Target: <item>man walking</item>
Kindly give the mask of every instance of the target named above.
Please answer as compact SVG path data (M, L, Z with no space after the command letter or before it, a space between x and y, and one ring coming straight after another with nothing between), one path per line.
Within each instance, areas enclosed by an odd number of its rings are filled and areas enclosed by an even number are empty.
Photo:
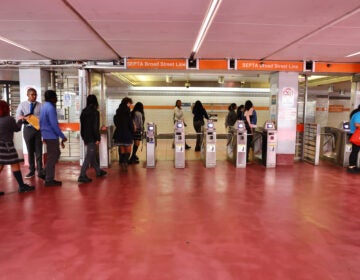
M56 92L52 90L47 90L45 93L45 102L42 108L40 116L40 125L41 133L47 148L47 160L45 168L45 187L57 186L61 186L62 182L54 179L55 175L55 166L60 156L59 138L62 138L61 145L64 149L64 143L67 139L60 129L58 122L56 108L57 99Z

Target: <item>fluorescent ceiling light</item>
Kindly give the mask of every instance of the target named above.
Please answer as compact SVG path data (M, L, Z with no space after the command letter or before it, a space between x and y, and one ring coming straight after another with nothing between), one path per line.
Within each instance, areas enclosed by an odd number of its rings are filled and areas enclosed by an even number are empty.
M25 47L10 40L1 36L0 37L0 41L3 41L4 42L12 45L27 51L32 52L31 50Z
M116 77L125 82L126 83L128 83L134 86L138 83L135 81L130 80L130 79L125 76L121 74L116 72L112 72L111 74Z
M216 87L192 87L190 86L189 88L183 87L131 87L127 90L136 91L158 91L156 92L164 91L168 91L187 92L191 91L200 92L245 92L250 93L248 92L261 93L269 93L271 89L267 88L226 88L220 87L222 88Z
M357 53L350 54L345 57L350 57L355 56L360 54L360 52L355 52Z
M194 45L192 51L193 54L197 52L199 49L202 43L211 24L222 1L223 0L212 0L212 1L207 12L205 17L203 21L199 32Z

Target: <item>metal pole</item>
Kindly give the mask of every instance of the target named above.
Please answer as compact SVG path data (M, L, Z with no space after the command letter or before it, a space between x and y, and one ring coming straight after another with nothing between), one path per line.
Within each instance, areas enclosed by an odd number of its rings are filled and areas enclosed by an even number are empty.
M86 100L88 93L88 75L87 71L83 69L79 69L78 71L79 87L80 107L80 112L86 105ZM85 147L84 143L82 139L80 139L80 165L82 165L84 160L85 154Z
M304 75L305 81L304 86L305 84L304 94L303 111L303 121L304 129L302 143L302 153L301 158L303 162L304 159L304 152L305 146L304 148L305 142L305 130L306 118L307 112L306 107L308 99L308 79L307 75Z

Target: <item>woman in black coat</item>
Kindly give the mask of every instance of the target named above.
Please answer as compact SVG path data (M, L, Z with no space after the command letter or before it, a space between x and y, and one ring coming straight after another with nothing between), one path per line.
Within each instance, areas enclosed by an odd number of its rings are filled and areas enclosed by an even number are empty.
M131 153L131 149L133 142L134 124L131 115L130 107L132 103L131 99L125 96L122 100L117 110L113 120L116 128L113 135L114 145L119 146L119 162L123 171L127 171L127 167L129 158Z
M82 139L87 147L87 150L78 180L78 182L83 183L91 182L92 180L86 176L86 171L90 164L95 170L97 178L105 175L108 173L105 171L100 169L100 166L96 156L97 150L97 146L100 142L100 133L99 129L100 121L100 115L98 109L99 104L95 95L89 95L87 98L87 105L83 110L80 117L81 131L80 129Z
M196 138L196 144L195 151L200 151L201 149L202 138L201 129L204 124L204 118L209 119L209 117L206 111L201 102L202 101L197 100L194 105L192 112L194 116L193 117L193 125L196 132L197 133Z

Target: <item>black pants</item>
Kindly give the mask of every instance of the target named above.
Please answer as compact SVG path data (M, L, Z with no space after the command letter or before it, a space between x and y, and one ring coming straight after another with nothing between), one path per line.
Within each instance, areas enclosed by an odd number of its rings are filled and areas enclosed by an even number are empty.
M201 148L202 138L203 137L201 133L201 129L204 123L203 121L199 120L198 121L194 121L193 124L195 130L197 134L196 137L196 145L195 149L199 149Z
M360 150L360 146L358 146L354 144L352 144L352 150L349 157L349 166L357 166L358 153Z
M35 157L36 159L36 168L38 172L42 171L43 167L42 156L42 150L43 148L42 143L41 132L35 129L34 127L30 126L25 126L23 130L23 135L26 145L28 151L28 155L29 167L30 172L35 172Z
M45 168L46 178L45 180L48 181L54 180L55 174L55 166L58 161L60 157L61 152L60 151L60 144L58 139L44 139L47 149L47 159Z

